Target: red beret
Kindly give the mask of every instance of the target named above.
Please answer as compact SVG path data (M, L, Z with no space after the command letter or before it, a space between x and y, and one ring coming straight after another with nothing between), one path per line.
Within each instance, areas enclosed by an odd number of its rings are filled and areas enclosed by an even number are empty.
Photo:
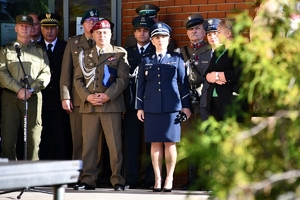
M99 21L91 28L90 32L93 33L94 30L103 29L110 29L110 24L108 20L103 20Z

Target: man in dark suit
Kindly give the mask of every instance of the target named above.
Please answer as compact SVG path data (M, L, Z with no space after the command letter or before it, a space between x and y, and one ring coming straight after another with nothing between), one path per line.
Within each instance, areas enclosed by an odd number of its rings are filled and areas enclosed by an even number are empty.
M46 89L42 91L43 97L42 114L43 128L41 137L40 152L40 159L56 160L60 160L71 159L71 153L69 150L71 147L71 135L69 121L67 113L62 109L60 99L60 93L59 82L61 71L61 64L64 50L66 45L66 41L58 39L59 25L61 18L59 15L52 13L45 13L38 16L38 19L41 23L42 28L41 29L44 40L38 43L43 46L46 50L49 59L51 72L51 80L49 84Z
M147 17L138 16L133 19L132 24L134 28L134 36L137 42L135 46L133 46L126 48L128 55L128 61L130 65L129 84L124 93L124 97L126 109L126 113L124 115L124 126L123 124L124 132L124 139L125 145L124 149L125 157L125 176L126 180L125 189L133 189L137 187L138 183L140 167L140 161L142 149L144 141L142 140L143 128L143 124L137 117L137 110L135 109L136 95L136 86L138 66L140 64L141 60L144 55L153 54L155 53L155 48L150 41L150 37L149 30L152 25L154 25L154 22L151 18ZM151 163L146 165L145 178L145 184L153 186L154 180L153 169ZM150 156L150 143L147 143L147 155Z
M80 178L81 184L75 185L74 190L85 189L95 190L95 181L98 175L97 164L97 153L98 149L103 147L98 145L98 140L101 132L103 130L108 147L110 158L110 163L112 174L110 178L111 183L114 187L114 191L120 191L124 189L125 182L121 174L122 162L121 115L125 110L125 105L123 97L123 90L127 87L129 79L129 67L127 59L127 52L121 47L110 45L111 35L110 23L106 20L101 20L95 24L90 31L96 43L95 47L89 49L83 50L79 53L79 63L76 69L74 84L81 100L80 111L82 114L82 126L83 148L82 156L83 166L83 173Z

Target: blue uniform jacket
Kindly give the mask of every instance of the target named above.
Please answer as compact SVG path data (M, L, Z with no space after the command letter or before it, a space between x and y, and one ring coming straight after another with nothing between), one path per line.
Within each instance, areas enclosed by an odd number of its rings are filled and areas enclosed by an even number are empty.
M161 64L158 63L156 54L144 57L139 67L138 78L137 91L136 108L139 110L144 110L144 112L155 113L177 112L183 108L190 108L189 86L188 79L186 75L186 67L184 67L184 62L181 54L175 53L167 53L162 59Z

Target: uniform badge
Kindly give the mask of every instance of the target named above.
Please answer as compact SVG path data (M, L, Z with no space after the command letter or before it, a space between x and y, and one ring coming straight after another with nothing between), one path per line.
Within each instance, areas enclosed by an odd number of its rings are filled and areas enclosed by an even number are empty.
M74 43L77 44L80 42L77 40L75 40Z
M198 61L195 61L194 64L197 65L199 64Z
M106 60L108 61L112 61L116 60L116 57L110 57Z

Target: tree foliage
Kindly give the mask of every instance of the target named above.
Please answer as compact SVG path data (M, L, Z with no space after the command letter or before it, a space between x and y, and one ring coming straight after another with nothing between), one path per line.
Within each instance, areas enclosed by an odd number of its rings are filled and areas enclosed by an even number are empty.
M266 20L266 26L256 26L247 12L239 14L236 18L235 32L237 36L231 45L238 54L238 58L243 62L242 86L240 90L240 96L246 98L250 104L254 104L253 114L261 117L253 117L244 123L237 123L235 119L237 112L240 112L239 105L235 104L233 109L236 113L229 116L223 121L217 122L212 118L204 122L200 123L197 130L183 138L178 149L180 159L188 157L198 163L199 184L204 185L207 189L212 191L213 196L219 199L232 199L236 200L255 199L261 200L276 199L295 199L300 198L299 178L300 174L300 131L299 109L300 95L299 91L300 65L300 35L298 30L291 35L285 36L290 30L290 14L295 13L295 2L291 0L288 5L282 4L285 13L281 16L264 12L259 14ZM250 42L248 38L238 34L252 27L251 31L255 32Z

